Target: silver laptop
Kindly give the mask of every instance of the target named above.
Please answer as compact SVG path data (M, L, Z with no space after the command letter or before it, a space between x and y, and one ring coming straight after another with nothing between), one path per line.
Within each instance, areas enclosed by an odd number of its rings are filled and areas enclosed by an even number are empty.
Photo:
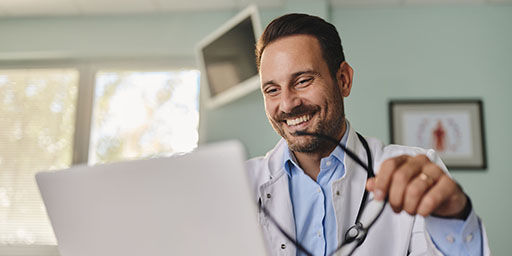
M83 166L75 167L62 171L37 173L36 179L57 239L59 250L62 256L116 256L147 255L151 256L168 255L265 255L265 249L260 230L257 224L257 215L256 203L249 189L244 167L245 153L242 145L238 142L231 141L204 146L187 155L165 158L125 162L89 167Z

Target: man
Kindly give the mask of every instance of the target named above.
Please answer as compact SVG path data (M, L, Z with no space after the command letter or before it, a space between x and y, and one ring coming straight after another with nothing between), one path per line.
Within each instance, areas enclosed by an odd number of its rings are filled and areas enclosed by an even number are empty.
M344 116L343 99L349 96L352 87L353 71L344 58L341 40L334 26L320 18L303 14L289 14L276 19L269 24L260 38L256 50L266 114L272 126L283 139L266 156L249 160L247 164L252 187L261 207L259 219L271 255L305 255L304 251L297 248L290 240L294 240L314 255L329 255L345 242L345 232L355 224L360 206L368 201L363 202L365 188L372 193L369 198L380 200L388 199L388 203L381 215L370 229L363 243L354 251L357 255L488 255L489 251L484 230L472 209L470 201L459 186L450 178L444 165L434 151L395 145L385 146L376 139L359 137ZM375 166L376 178L367 178L368 173L342 150L330 141L312 135L302 135L298 132L321 134L334 138L365 161L373 159L371 164Z

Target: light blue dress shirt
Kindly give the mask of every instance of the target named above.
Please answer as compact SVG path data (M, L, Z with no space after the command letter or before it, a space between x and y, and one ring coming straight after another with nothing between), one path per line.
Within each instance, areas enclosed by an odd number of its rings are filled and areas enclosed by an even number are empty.
M316 181L312 179L302 170L293 154L287 149L284 153L284 166L289 179L289 187L295 221L296 239L310 252L314 255L329 255L338 247L337 234L337 224L332 199L332 183L345 175L344 152L338 146L334 151L327 157L321 159L320 171ZM447 255L482 255L482 234L480 224L473 210L466 221L460 221L431 217L426 218L427 229L433 241L442 252ZM345 133L340 142L342 145L346 145L348 132ZM297 256L306 255L297 249ZM347 127L346 131L350 129L347 121Z
M289 185L295 221L296 235L296 239L309 251L314 255L327 255L333 252L337 247L337 227L335 214L332 199L332 183L337 180L342 178L345 173L345 167L343 162L344 156L344 151L337 146L334 151L327 157L321 159L320 170L316 181L310 178L299 166L294 156L289 150L285 150L284 165L289 178ZM348 133L346 131L341 140L342 145L346 145ZM297 255L306 255L298 251ZM349 130L349 126L347 121L347 130Z

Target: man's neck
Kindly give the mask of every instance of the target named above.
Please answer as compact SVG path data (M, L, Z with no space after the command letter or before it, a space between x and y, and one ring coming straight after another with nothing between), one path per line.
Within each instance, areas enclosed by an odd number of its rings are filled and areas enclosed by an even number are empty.
M325 150L321 150L317 152L308 153L298 152L291 152L295 157L299 165L306 174L316 181L320 170L321 159L330 155L337 146L329 143ZM342 128L342 131L337 139L340 140L344 135L346 131L346 124L344 120Z

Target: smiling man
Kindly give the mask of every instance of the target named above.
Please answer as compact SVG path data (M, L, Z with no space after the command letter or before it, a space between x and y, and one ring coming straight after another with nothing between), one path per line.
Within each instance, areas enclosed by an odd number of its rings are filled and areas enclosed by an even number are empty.
M251 183L261 207L259 220L271 255L329 255L345 244L351 244L355 236L361 244L355 250L355 255L488 255L489 251L484 230L472 208L469 199L449 175L444 165L434 151L395 145L385 145L373 138L366 138L356 133L345 118L343 99L349 96L352 88L353 70L345 60L340 38L334 26L320 18L304 14L289 14L276 19L269 24L259 40L256 51L266 114L272 126L283 139L266 156L249 160L247 164ZM362 216L371 211L370 203L386 200L389 202L368 231L367 235L351 236L352 227L366 226ZM351 151L368 166L369 172L357 164L357 159L349 157ZM326 137L348 148L350 152L346 152ZM372 166L376 166L373 178Z

